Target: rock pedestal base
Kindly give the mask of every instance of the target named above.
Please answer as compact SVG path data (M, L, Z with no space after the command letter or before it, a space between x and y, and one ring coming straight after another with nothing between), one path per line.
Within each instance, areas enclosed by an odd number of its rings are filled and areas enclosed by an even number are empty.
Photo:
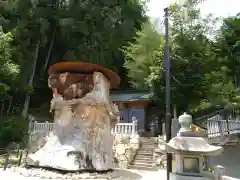
M53 71L49 80L49 87L51 87L54 93L51 103L50 111L54 113L54 127L52 132L49 137L46 138L46 143L34 153L29 155L27 162L27 165L32 165L52 168L70 171L87 170L94 170L101 171L114 168L113 159L113 150L112 152L113 140L111 134L111 128L115 125L119 118L119 112L117 107L110 101L109 92L111 85L108 78L100 72L88 72L93 73L92 78L93 85L88 83L86 77L74 81L74 76L70 77L69 72L60 73L60 75L54 75L55 71ZM96 70L94 66L89 64L89 68ZM106 70L108 75L110 71ZM112 73L113 77L116 74ZM62 69L61 71L66 71Z
M102 129L96 127L94 130L95 134L97 132L100 134L94 140L89 137L89 133L87 129L83 129L76 125L77 126L68 126L68 131L66 132L67 128L58 127L56 126L54 131L49 134L45 139L46 141L45 145L38 150L34 153L29 154L26 164L29 166L49 167L51 168L69 171L90 170L102 171L112 169L115 167L113 160L112 144L112 137L110 131L110 127ZM58 132L61 130L61 133Z

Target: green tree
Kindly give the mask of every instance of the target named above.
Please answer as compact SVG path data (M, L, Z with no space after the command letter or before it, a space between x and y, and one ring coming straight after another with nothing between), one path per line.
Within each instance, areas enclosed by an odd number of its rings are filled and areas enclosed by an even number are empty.
M240 103L240 92L236 85L237 85L239 80L240 64L240 32L239 28L240 22L240 18L239 14L234 17L229 17L223 20L223 23L217 36L216 40L214 44L214 50L216 55L216 59L214 69L208 73L206 77L209 84L209 94L208 99L215 103L215 104L219 104L225 107L231 108L235 107L239 107Z
M208 38L209 31L212 30L209 26L209 21L200 17L200 12L197 6L200 1L188 1L183 5L173 4L170 7L170 50L171 72L171 102L179 111L194 110L203 102L208 102L208 91L210 87L208 82L206 80L206 75L213 70L209 64L216 62L216 55L212 40ZM124 51L126 59L125 66L128 70L128 75L133 80L132 84L136 87L150 87L154 91L158 98L163 104L164 101L165 83L163 71L163 35L158 33L151 28L148 24L141 32L136 35L136 41L134 42ZM151 77L154 77L153 82Z
M1 79L0 86L0 95L1 99L8 94L9 89L10 91L10 86L13 84L15 79L19 72L19 66L16 64L14 62L12 58L12 49L11 44L13 40L11 33L5 33L2 31L2 27L0 25L0 75Z
M171 73L172 77L171 81L172 103L176 105L181 111L186 110L191 110L195 108L199 105L200 101L205 98L207 92L205 78L205 74L211 70L208 64L214 55L211 51L211 40L208 39L206 35L208 29L207 29L203 19L200 16L200 11L196 7L199 2L194 0L192 3L188 2L182 5L172 4L170 11L170 18L173 22L170 27L171 35L170 41L171 67Z
M149 88L153 87L156 82L162 77L163 67L163 35L160 35L150 22L148 22L143 25L143 29L137 32L135 40L133 43L129 43L129 45L124 47L123 51L125 55L125 62L124 66L128 71L128 75L131 80L131 84L136 88Z
M106 66L118 72L124 78L124 69L121 67L124 61L122 53L119 49L133 39L135 32L141 28L141 24L145 21L145 7L141 0L131 0L127 2L120 2L115 0L93 1L95 0L79 1L55 0L48 1L44 0L29 1L19 0L17 1L7 1L0 4L1 13L0 22L5 32L12 31L14 42L13 41L15 52L12 56L17 57L20 68L20 74L18 77L18 89L24 90L26 97L26 101L29 101L29 94L34 89L35 91L33 95L38 93L37 91L46 92L47 87L46 78L48 66L60 61L85 61ZM39 97L37 101L52 98L45 95L48 93L40 93L34 97ZM39 42L39 50L35 48ZM44 94L44 97L40 95Z
M10 141L19 141L24 134L22 125L25 118L18 118L21 113L23 117L27 117L28 113L41 112L41 116L48 114L46 104L48 105L52 95L47 85L47 70L50 65L60 61L85 61L102 65L112 69L119 73L123 80L125 77L125 70L122 66L124 62L123 54L120 50L121 47L132 41L135 34L141 27L142 23L146 20L144 3L140 0L130 0L126 1L108 0L99 1L93 0L78 1L60 0L17 0L15 1L0 1L0 26L2 26L0 33L0 74L1 78L0 91L5 98L1 105L1 115L3 120L0 124L0 141L7 143ZM10 98L6 100L6 91ZM128 86L128 83L123 83L124 87ZM35 110L39 108L45 109L43 110Z

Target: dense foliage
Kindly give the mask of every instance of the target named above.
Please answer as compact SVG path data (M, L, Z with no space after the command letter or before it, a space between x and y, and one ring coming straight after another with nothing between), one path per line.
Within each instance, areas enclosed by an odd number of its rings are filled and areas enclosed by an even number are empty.
M15 142L20 143L20 146L24 146L26 143L25 139L27 138L28 126L28 121L24 118L22 118L18 116L2 116L1 118L1 122L0 141L0 147L4 147L8 145L11 142Z
M12 35L10 32L6 33L4 33L1 26L0 27L0 48L1 46L0 53L0 75L1 79L0 86L0 97L1 99L7 96L7 94L10 89L10 87L15 79L19 72L19 66L15 63L14 63L12 58L11 43L13 40Z
M145 88L152 87L154 81L160 79L162 74L160 73L163 69L162 68L163 46L162 46L164 41L163 36L159 35L159 34L154 28L151 23L148 22L143 25L142 31L137 32L136 35L135 41L122 48L125 55L125 66L128 70L128 75L131 80L131 84L136 88Z
M170 46L171 76L171 101L172 107L177 107L177 111L195 111L213 106L232 107L240 106L240 101L239 90L235 84L239 84L239 62L240 43L239 34L240 16L230 17L224 19L220 29L216 31L216 23L221 20L210 15L205 18L200 18L200 11L197 7L199 1L191 0L182 5L174 4L170 5L170 38L169 36ZM128 74L134 87L143 88L147 87L153 90L158 99L157 100L160 104L164 104L165 92L164 60L163 49L164 44L163 37L164 35L157 31L152 24L146 23L141 31L137 32L136 37L136 41L132 43L124 49L125 59L125 68L128 69Z
M118 73L122 79L121 87L128 87L128 81L123 66L124 58L120 48L133 40L136 32L141 29L142 23L146 21L145 10L145 4L140 0L130 0L124 1L110 0L97 1L93 0L17 0L15 1L0 1L0 77L1 121L0 123L4 124L3 119L13 116L22 116L27 119L28 113L44 116L48 115L49 107L49 99L51 99L51 92L47 85L47 70L50 65L60 61L85 61L102 65L112 69Z

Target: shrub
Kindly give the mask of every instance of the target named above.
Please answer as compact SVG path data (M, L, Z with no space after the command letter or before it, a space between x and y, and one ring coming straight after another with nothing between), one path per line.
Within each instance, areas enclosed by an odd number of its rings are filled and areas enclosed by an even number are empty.
M214 173L214 168L208 168L208 172L210 172Z
M27 137L28 129L28 121L25 119L21 117L17 116L11 116L5 117L7 116L3 117L2 117L0 121L0 147L5 147L10 143L12 142L19 143L21 146L24 145L26 137Z

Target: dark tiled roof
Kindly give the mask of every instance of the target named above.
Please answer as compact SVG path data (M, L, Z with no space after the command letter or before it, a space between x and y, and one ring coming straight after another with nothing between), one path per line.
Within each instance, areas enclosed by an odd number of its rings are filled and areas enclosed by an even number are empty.
M148 92L131 93L126 93L122 92L124 93L116 93L118 94L112 93L110 96L112 101L116 102L127 101L131 101L146 100L146 101L151 100L152 94Z

